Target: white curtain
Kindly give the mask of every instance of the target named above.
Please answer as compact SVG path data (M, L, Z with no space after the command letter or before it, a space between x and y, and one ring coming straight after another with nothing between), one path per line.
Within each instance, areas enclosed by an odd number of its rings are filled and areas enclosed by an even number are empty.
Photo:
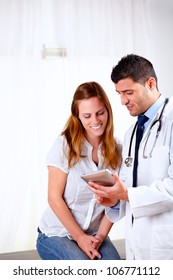
M70 112L71 99L76 88L80 83L91 80L99 82L105 89L111 101L114 113L115 125L115 135L122 138L126 129L133 120L122 106L115 92L113 84L110 79L111 70L120 58L128 53L136 53L144 56L152 61L158 74L160 90L167 96L172 95L171 83L173 58L172 49L173 38L172 34L173 26L173 0L50 0L0 0L0 127L1 131L0 142L0 252L7 252L31 249L35 248L38 222L47 204L47 169L45 163L47 153L56 136L60 133ZM42 54L43 46L47 48L65 48L67 56L59 56L43 58ZM116 235L121 235L117 230Z

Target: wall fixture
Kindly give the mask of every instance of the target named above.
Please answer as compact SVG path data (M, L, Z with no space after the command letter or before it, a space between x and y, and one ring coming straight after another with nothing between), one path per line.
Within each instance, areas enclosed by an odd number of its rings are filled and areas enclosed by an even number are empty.
M42 59L54 58L61 57L65 57L67 56L67 52L66 48L60 47L48 47L45 45L43 45L42 48Z

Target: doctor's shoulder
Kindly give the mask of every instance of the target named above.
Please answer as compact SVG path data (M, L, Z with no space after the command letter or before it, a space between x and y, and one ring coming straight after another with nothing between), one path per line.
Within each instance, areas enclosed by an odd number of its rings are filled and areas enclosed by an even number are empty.
M168 115L169 117L169 119L170 117L173 122L173 118L171 118L173 115L173 98L172 95L169 99L167 106L166 105L165 115Z
M128 128L124 134L123 145L124 145L127 140L129 144L129 139L130 139L133 132L136 126L137 118L135 118L135 120Z

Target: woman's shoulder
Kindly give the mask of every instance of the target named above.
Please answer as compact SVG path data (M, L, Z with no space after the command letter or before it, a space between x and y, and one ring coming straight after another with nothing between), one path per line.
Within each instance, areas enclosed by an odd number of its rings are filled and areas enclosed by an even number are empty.
M67 141L65 136L63 135L58 135L55 139L53 143L53 146L62 146L67 144Z
M64 153L64 151L67 151L67 143L66 139L64 135L58 135L55 139L52 145L51 146L49 151L48 154L60 154L60 155Z
M68 171L68 161L67 159L66 138L62 135L58 136L57 136L47 155L47 165L55 166L61 169Z

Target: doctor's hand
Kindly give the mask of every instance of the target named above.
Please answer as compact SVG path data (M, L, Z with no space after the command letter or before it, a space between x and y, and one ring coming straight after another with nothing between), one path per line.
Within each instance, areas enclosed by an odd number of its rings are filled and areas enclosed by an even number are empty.
M89 182L88 188L95 194L97 202L105 206L112 206L119 202L117 201L120 200L128 201L128 190L125 184L122 182L116 172L113 175L115 180L115 184L112 186L102 186L97 184L93 182Z

